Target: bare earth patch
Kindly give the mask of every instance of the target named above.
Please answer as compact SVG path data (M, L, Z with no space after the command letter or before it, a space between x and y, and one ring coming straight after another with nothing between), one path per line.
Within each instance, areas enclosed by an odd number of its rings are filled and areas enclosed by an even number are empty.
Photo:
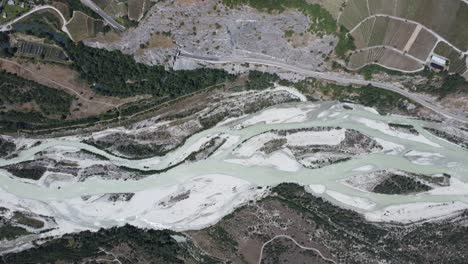
M148 47L151 48L170 48L174 47L173 39L171 37L167 36L157 33L158 34L153 34L149 41L148 42Z

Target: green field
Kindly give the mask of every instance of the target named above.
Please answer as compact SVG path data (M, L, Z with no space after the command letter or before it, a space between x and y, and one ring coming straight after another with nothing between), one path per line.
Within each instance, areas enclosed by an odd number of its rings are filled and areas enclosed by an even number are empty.
M54 62L61 63L69 63L68 58L62 48L54 45L43 44L39 43L31 42L20 40L18 43L18 49L16 55L18 56L38 59L38 60Z
M95 37L97 33L102 32L104 27L102 20L98 20L88 16L81 12L75 12L72 18L67 25L67 28L72 36L73 40L77 42L81 41L87 38Z

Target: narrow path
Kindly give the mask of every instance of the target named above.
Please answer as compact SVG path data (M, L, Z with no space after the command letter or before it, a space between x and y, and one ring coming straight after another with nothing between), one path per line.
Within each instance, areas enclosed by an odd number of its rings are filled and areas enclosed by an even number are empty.
M190 54L181 52L180 57L182 57L207 63L218 64L227 64L232 63L239 64L248 63L276 67L288 71L297 73L305 76L334 82L345 85L349 85L353 84L362 86L371 85L378 88L394 92L399 94L431 110L449 119L452 119L464 123L468 123L468 118L465 116L461 116L442 109L418 96L392 84L383 82L369 81L362 79L343 76L328 72L319 72L288 64L283 62L265 59L242 57L228 57L212 58Z
M259 258L258 263L258 264L262 264L261 263L263 256L264 247L273 241L278 238L286 238L290 240L296 245L301 248L301 249L314 251L316 253L323 259L326 261L331 262L335 264L337 264L337 262L335 262L335 260L325 257L318 249L311 247L307 247L303 246L296 241L296 240L291 237L287 235L277 235L271 239L263 244L261 249Z

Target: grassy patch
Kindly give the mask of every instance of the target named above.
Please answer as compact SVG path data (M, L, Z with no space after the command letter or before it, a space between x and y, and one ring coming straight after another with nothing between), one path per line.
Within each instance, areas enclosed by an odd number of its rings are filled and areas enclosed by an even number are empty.
M12 218L12 220L16 221L19 224L29 226L36 229L44 227L44 222L41 221L34 218L29 217L20 212L15 212Z
M360 69L359 69L358 73L362 75L366 80L370 80L372 79L374 74L382 73L386 73L390 75L394 75L399 76L404 75L404 73L397 71L388 69L383 67L379 65L371 64L370 64L366 66Z
M293 30L286 30L284 34L285 37L287 38L291 38L293 36L294 32Z
M353 50L356 48L353 37L349 34L348 35L348 31L344 26L340 26L340 31L338 36L339 40L337 45L335 49L335 52L339 58L345 59L345 57L348 51Z
M275 74L265 73L257 71L250 71L248 77L248 81L246 87L249 90L261 90L273 87L274 83L275 82L279 80L279 77Z
M78 42L88 38L96 36L96 34L104 30L104 26L102 20L94 19L85 14L81 12L75 12L72 18L67 25L67 29L68 29L74 41Z
M330 34L335 32L337 28L336 21L329 12L318 4L311 4L304 0L232 0L223 0L224 4L230 7L236 7L242 5L248 5L256 9L261 11L272 12L282 12L288 9L296 9L300 11L310 18L311 24L309 31L316 33L321 33Z
M0 240L6 239L7 240L11 240L19 237L22 236L30 234L27 230L21 227L6 225L2 225L4 226L0 226Z
M374 187L373 192L377 193L386 194L400 194L398 195L415 193L424 192L431 190L432 188L412 178L399 175L394 175Z

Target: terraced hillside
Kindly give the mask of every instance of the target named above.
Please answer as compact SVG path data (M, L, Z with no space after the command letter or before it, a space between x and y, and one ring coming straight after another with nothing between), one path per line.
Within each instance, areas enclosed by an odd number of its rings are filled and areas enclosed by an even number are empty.
M468 31L465 29L468 22L468 4L461 0L446 0L442 1L438 0L350 0L346 5L340 18L339 22L350 30L357 26L361 21L370 16L387 15L414 21L421 24L440 35L459 49L464 50L468 50Z
M437 37L436 37L427 30L425 29L421 29L421 30L417 36L411 47L409 48L408 53L413 56L417 58L422 60L426 60L428 56L437 42Z
M383 45L392 47L403 50L410 38L416 27L416 24L408 23L398 20L386 17L371 17L363 21L363 23L351 33L356 41L356 45L357 49L373 46Z
M431 0L350 0L345 5L338 22L347 28L354 39L358 52L351 55L349 67L353 69L360 68L368 64L377 63L385 67L405 71L409 69L414 70L421 67L415 65L424 63L428 64L433 52L450 60L449 72L463 75L467 71L466 58L462 55L468 48L468 31L466 27L468 23L468 4L461 0L449 0L445 1ZM395 61L404 62L409 64L393 65L385 64L377 55L383 46L395 49ZM377 47L369 51L359 52L361 48L367 50L371 47Z
M71 20L68 22L67 27L74 41L78 42L90 37L94 37L98 33L103 31L104 25L102 20L98 20L91 17L83 13L78 11L79 12L75 12Z
M454 72L463 73L467 71L468 69L467 70L466 56L463 56L450 46L443 42L441 42L436 46L435 51L435 53L439 54L449 59L449 71Z
M355 70L359 69L370 63L378 64L387 68L395 70L399 70L409 72L414 72L419 71L424 69L424 65L418 61L408 56L403 55L396 50L384 47L373 47L368 49L359 51L352 54L348 65L350 69Z

